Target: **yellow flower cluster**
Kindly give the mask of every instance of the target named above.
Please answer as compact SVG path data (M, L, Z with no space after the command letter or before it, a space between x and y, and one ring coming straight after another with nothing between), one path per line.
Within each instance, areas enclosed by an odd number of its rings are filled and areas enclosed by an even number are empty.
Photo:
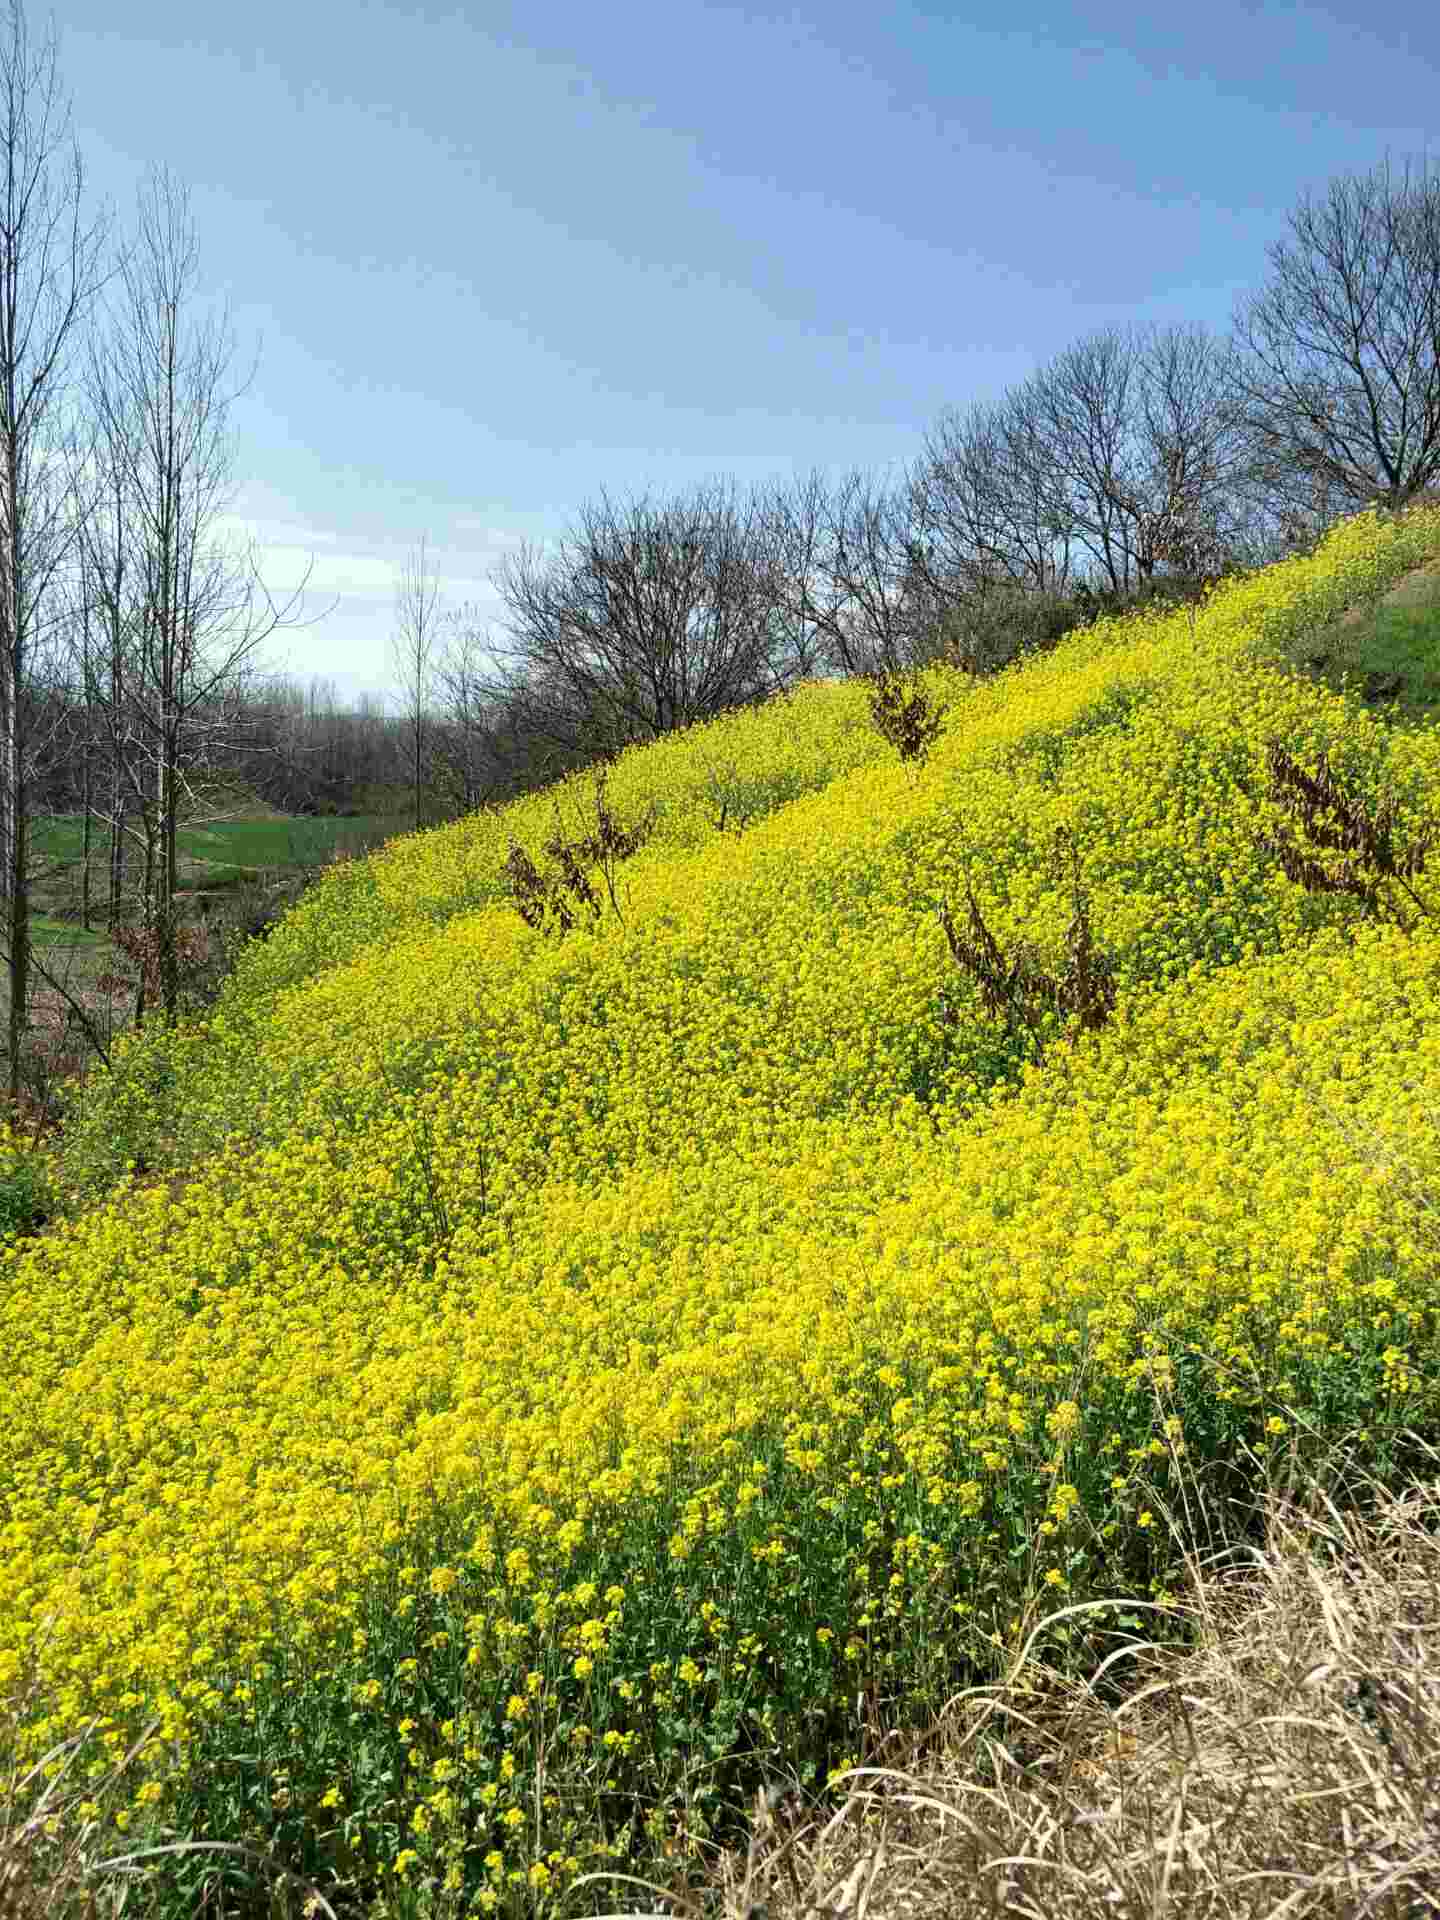
M618 1664L644 1593L626 1600L633 1562L674 1583L735 1541L756 1590L801 1592L814 1528L845 1538L847 1598L805 1636L815 1659L861 1662L895 1622L945 1602L954 1528L972 1529L981 1559L1034 1485L1039 1581L1069 1591L1083 1575L1083 1528L1150 1531L1138 1480L1150 1450L1203 1444L1193 1427L1308 1396L1336 1406L1367 1367L1396 1397L1433 1387L1434 1268L1364 1140L1395 1140L1428 1168L1440 1081L1440 927L1406 935L1293 885L1264 851L1266 743L1278 734L1302 760L1328 749L1363 793L1398 792L1401 832L1432 817L1438 757L1433 732L1383 729L1351 703L1275 670L1272 648L1440 549L1438 516L1346 522L1316 555L1223 588L1200 613L1107 622L989 684L934 669L947 729L923 767L903 766L867 726L863 689L825 685L624 756L607 795L622 820L656 804L655 838L617 873L619 911L561 940L529 930L506 900L502 868L511 834L539 854L556 804L579 823L588 784L396 844L331 876L246 963L203 1026L133 1042L75 1130L89 1152L107 1131L188 1177L114 1189L79 1218L0 1253L0 1688L40 1660L49 1739L97 1711L128 1727L157 1706L173 1740L245 1705L238 1685L278 1642L348 1666L350 1702L376 1708L429 1660L493 1687L496 1723L523 1729L564 1685L586 1711L573 1742L627 1760L634 1718L601 1734L600 1696L682 1699L766 1668L766 1632L712 1605L660 1677ZM951 961L933 908L973 890L997 936L1060 956L1073 905L1056 831L1073 837L1097 936L1115 961L1120 1006L1109 1028L1028 1066ZM383 1677L370 1668L377 1594L389 1619L436 1629ZM391 1855L402 1878L457 1791L451 1761ZM525 1667L537 1632L560 1664ZM500 1843L503 1775L488 1790Z

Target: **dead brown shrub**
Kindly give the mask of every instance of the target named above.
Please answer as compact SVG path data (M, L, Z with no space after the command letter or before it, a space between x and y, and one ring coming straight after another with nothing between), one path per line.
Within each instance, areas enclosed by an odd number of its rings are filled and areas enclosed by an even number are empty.
M1078 1022L1071 1035L1102 1028L1117 1004L1113 961L1096 944L1087 901L1080 884L1080 856L1073 838L1062 830L1057 836L1057 855L1069 850L1073 916L1066 936L1067 964L1058 972L1046 971L1034 946L1021 942L1009 958L986 923L968 881L969 935L957 931L947 905L937 910L953 958L978 984L986 1011L1004 1021L1011 1034L1027 1033L1036 1065L1043 1059L1047 1015ZM945 1002L944 1016L953 1022L962 1016Z
M877 729L896 750L903 762L922 761L942 730L944 706L932 706L930 697L918 675L908 676L891 669L881 669L869 676L871 718Z

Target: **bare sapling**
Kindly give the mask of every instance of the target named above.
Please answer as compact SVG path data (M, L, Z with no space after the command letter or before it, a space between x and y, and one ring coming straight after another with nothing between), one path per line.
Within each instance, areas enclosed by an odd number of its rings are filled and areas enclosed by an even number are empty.
M538 931L554 930L562 935L573 930L582 911L597 926L605 908L591 876L599 871L610 906L623 927L625 922L617 887L617 867L641 849L652 834L656 817L653 804L633 826L624 827L610 809L605 790L608 771L602 765L593 775L594 826L572 839L567 835L557 796L555 829L542 850L556 870L548 873L538 867L527 851L512 839L504 869L513 902L526 923Z

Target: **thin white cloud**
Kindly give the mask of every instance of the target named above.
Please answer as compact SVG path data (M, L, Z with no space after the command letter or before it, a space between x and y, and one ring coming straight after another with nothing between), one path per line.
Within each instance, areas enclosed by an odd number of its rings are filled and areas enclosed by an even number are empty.
M478 536L479 544L489 549L500 551L516 549L522 544L525 536L507 529L499 528L482 517L462 514L453 518L449 523L451 531L456 534Z
M315 546L335 546L341 537L334 531L316 528L298 521L234 516L225 516L222 525L224 531L237 533L246 538L252 538L261 546L296 546L308 549Z
M235 518L231 530L243 540L254 540L263 580L272 590L293 589L305 579L308 592L392 603L407 555L341 544L341 537ZM474 570L477 559L484 565L485 555L430 548L426 559L437 581L443 604L499 600L489 574Z
M414 543L350 529L324 528L309 524L298 504L273 496L255 502L258 512L228 514L216 529L236 545L253 548L264 586L279 606L304 587L293 613L306 624L277 635L268 653L274 666L304 679L333 677L345 693L384 690L394 678L390 650L395 618L396 591L405 565L415 552ZM483 628L499 628L504 607L490 574L502 556L517 547L520 538L476 515L463 515L445 524L441 538L427 541L425 562L438 583L441 613L473 613Z

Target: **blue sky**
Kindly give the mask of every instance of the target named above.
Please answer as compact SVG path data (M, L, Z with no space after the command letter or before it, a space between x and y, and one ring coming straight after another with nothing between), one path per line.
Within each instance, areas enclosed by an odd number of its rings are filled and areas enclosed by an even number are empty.
M260 348L256 379L237 404L237 517L261 544L267 581L282 590L315 558L309 609L327 617L272 644L270 659L354 693L387 687L396 572L425 532L447 605L501 614L488 575L508 545L555 538L598 491L663 494L718 473L740 480L910 461L942 407L994 396L1085 332L1129 320L1227 325L1236 297L1264 280L1265 254L1301 193L1384 159L1440 158L1440 13L1431 0L1212 0L1203 8L1128 0L783 7L581 0L402 5L374 0L257 0L225 9L197 0L68 0L59 14L61 61L93 187L128 218L144 167L165 162L191 187L208 288L229 298L244 359Z

